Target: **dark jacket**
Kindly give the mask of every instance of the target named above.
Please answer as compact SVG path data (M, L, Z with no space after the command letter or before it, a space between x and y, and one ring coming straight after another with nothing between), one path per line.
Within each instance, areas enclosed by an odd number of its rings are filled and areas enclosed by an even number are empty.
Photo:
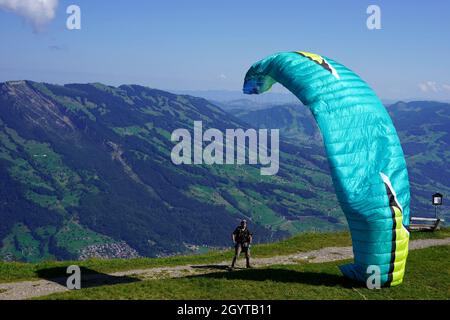
M234 230L233 234L235 237L235 241L240 244L249 243L251 238L252 234L248 228L245 229L245 230L240 226L239 226Z

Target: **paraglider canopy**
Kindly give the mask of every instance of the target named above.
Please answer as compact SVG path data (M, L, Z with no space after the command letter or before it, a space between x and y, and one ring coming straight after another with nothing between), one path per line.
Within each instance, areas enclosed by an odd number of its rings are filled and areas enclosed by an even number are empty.
M361 281L367 281L369 266L376 266L380 271L382 284L386 286L401 284L403 278L408 251L409 233L406 228L409 224L409 204L410 198L408 176L405 159L398 136L389 115L380 100L369 86L351 70L333 60L317 54L301 51L276 53L253 64L246 74L243 89L245 94L260 94L267 91L277 82L287 88L310 109L321 131L337 197L346 216L351 231L355 260L353 264L342 266L341 271L350 278Z

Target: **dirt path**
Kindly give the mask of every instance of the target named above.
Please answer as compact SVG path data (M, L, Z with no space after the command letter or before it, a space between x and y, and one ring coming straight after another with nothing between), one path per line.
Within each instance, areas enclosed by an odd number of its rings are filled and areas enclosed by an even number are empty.
M89 287L124 283L142 280L168 278L172 278L226 271L230 261L223 261L223 262L211 265L186 265L171 267L164 267L145 269L132 270L107 274L88 275L83 278L83 287ZM275 256L267 258L253 258L252 263L254 267L264 267L272 265L284 265L295 264L301 261L307 261L311 263L317 263L348 259L353 258L352 247L328 247L322 249L282 256ZM14 300L27 299L69 290L65 286L65 278L48 280L39 280L0 284L0 300ZM433 246L446 245L450 244L450 238L443 239L431 239L415 240L410 243L410 250L420 249ZM245 259L241 259L238 263L243 264Z

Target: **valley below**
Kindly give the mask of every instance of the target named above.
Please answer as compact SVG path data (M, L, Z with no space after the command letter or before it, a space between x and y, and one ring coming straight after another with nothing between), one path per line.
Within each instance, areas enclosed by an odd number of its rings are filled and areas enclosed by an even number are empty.
M273 242L307 231L338 231L346 229L346 222L335 195L320 135L308 109L300 104L271 105L252 107L251 101L213 103L202 98L131 85L112 87L97 83L56 85L26 81L0 82L0 259L6 261L37 262L51 260L72 260L153 257L203 253L230 246L230 234L241 218L248 219L257 243ZM436 192L450 195L450 147L450 104L435 102L400 102L387 106L399 134L407 160L411 184L411 211L413 216L434 216L430 195ZM204 128L231 129L280 129L280 166L277 175L263 177L260 165L174 165L170 155L174 144L170 136L175 129L183 128L193 132L194 121L202 121ZM445 200L440 212L444 218L450 218Z

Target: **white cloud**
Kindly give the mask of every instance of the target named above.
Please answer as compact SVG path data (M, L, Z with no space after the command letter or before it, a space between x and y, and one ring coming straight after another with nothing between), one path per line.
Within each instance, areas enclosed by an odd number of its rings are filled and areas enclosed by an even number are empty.
M40 30L43 26L52 20L55 16L56 9L58 5L59 0L0 0L0 8L14 13L25 18L29 22L30 22L35 30L36 31Z
M433 81L425 81L427 82L419 83L419 87L422 92L427 92L436 93L444 91L450 91L450 85L448 84L438 84L437 82Z
M418 85L421 91L423 92L427 92L428 90L428 85L427 87L426 83L419 83L419 85Z
M224 80L228 78L227 77L225 74L220 74L219 76L219 80L220 79Z

